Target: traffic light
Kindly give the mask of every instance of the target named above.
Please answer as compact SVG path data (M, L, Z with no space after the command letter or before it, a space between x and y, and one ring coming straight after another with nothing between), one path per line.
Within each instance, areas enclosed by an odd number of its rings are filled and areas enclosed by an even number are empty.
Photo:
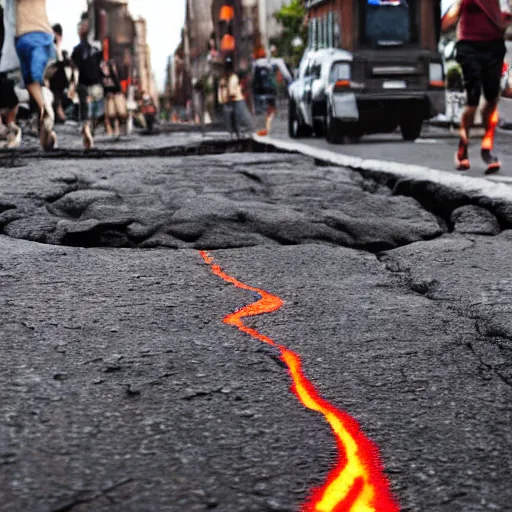
M220 50L224 55L234 53L236 46L235 34L234 30L235 8L231 0L225 0L223 5L221 5L218 18L220 31L219 33L220 37Z

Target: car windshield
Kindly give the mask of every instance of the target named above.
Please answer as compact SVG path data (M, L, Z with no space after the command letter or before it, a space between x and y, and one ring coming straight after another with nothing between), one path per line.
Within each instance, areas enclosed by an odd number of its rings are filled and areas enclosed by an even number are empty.
M364 28L361 32L363 38L363 42L372 46L387 46L404 45L415 41L416 33L415 27L414 4L414 0L366 0L363 11L364 11L362 23Z

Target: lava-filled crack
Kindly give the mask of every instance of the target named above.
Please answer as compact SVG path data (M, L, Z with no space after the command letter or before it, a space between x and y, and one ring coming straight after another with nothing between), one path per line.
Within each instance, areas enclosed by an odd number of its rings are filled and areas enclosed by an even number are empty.
M301 509L302 512L399 512L399 507L392 495L376 445L365 436L356 420L347 413L338 409L321 397L312 383L308 380L303 371L300 356L294 352L277 343L271 338L244 324L243 319L248 317L275 312L283 306L283 300L263 290L245 284L224 272L208 252L200 251L202 258L215 275L238 288L258 294L260 299L226 316L223 321L256 339L279 350L281 361L285 364L292 381L292 391L304 407L322 414L330 426L336 439L338 455L335 465L322 486L313 490Z

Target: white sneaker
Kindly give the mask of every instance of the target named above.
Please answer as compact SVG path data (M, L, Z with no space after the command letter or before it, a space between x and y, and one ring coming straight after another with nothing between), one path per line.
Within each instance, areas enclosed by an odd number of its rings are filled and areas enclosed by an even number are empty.
M21 128L14 123L11 123L8 128L7 141L7 148L11 149L13 148L17 148L21 146L22 136L22 132Z

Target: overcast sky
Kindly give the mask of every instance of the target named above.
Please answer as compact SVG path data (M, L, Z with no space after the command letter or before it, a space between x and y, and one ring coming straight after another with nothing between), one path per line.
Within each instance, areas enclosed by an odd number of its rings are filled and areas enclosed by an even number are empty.
M153 68L159 88L163 88L165 77L165 71L168 55L172 54L179 43L180 35L184 20L185 10L185 0L129 0L129 10L134 17L143 16L148 21L148 41L151 47ZM48 13L52 24L59 23L63 26L64 34L64 48L70 50L79 41L75 31L81 14L86 8L87 0L47 0Z

